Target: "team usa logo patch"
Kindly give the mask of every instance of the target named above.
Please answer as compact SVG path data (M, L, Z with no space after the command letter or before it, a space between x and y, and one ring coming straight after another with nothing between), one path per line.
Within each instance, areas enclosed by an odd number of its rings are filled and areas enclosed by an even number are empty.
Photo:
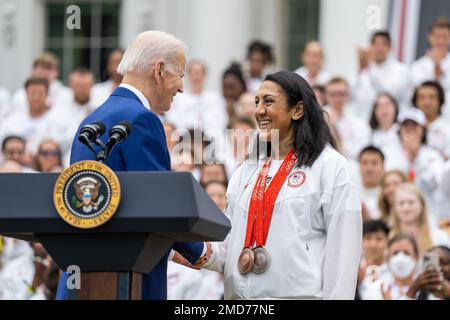
M112 170L102 163L91 161L83 161L75 164L63 171L60 175L55 185L54 192L54 201L55 207L62 219L72 226L83 229L88 229L97 227L107 222L115 213L119 205L121 192L118 178Z
M288 176L288 186L293 188L297 188L301 186L305 183L306 179L306 174L302 171L295 171Z

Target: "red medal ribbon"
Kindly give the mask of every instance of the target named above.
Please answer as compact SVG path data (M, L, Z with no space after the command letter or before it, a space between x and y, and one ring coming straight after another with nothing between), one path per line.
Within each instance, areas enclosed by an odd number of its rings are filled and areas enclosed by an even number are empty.
M275 203L279 193L287 177L294 166L295 166L298 156L292 148L284 160L280 168L273 178L268 188L266 189L269 168L271 164L271 157L264 164L253 189L250 201L248 214L246 234L244 248L249 248L256 242L256 247L261 247L265 245L267 238L272 216Z

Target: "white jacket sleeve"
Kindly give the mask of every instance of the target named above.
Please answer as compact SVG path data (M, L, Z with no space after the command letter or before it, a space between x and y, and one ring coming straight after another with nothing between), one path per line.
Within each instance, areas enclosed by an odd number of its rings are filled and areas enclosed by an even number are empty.
M328 195L329 201L322 207L326 225L327 238L325 252L325 259L323 269L323 299L354 299L357 281L358 268L360 262L362 247L362 228L361 203L358 189L355 184L348 182L340 182L346 177L337 176L338 185L333 188L332 194ZM343 175L348 175L352 173L347 173Z
M212 249L213 251L211 256L207 263L202 267L208 270L215 271L223 273L224 272L226 256L227 252L228 244L230 241L232 230L231 230L223 242L212 242ZM231 178L228 185L227 194L227 205L225 211L225 215L231 222L233 225L233 213L236 207L236 203L237 195L239 191L241 175L242 169L244 165L241 165L235 172Z

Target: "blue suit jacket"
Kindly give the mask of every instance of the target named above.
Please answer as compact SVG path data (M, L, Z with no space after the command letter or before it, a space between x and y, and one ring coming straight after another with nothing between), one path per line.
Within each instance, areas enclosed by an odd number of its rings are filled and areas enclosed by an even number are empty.
M84 125L102 121L106 128L106 133L116 124L125 120L132 124L132 131L127 140L114 148L105 164L115 171L170 171L170 159L166 144L165 133L160 119L152 112L147 109L133 92L125 88L119 87L112 94L102 105L82 122L73 141L70 164L84 160L95 160L94 156L88 148L79 142L77 138L80 130ZM143 276L142 291L142 299L154 299L161 300L167 298L167 263L169 251L167 252L149 274ZM193 264L198 260L203 250L204 244L200 242L194 243L176 243L173 248ZM68 290L66 284L67 275L63 273L58 288L57 299L68 299ZM108 134L104 134L101 140L106 143ZM96 147L97 154L101 148Z

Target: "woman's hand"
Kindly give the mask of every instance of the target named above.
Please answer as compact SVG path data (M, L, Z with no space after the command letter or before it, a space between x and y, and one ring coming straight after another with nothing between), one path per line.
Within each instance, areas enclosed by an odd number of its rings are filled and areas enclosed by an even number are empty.
M418 276L414 281L407 293L407 296L412 299L415 299L418 292L422 291L425 292L433 292L442 290L443 286L443 280L444 280L442 272L438 271L434 269L430 269L425 271Z

